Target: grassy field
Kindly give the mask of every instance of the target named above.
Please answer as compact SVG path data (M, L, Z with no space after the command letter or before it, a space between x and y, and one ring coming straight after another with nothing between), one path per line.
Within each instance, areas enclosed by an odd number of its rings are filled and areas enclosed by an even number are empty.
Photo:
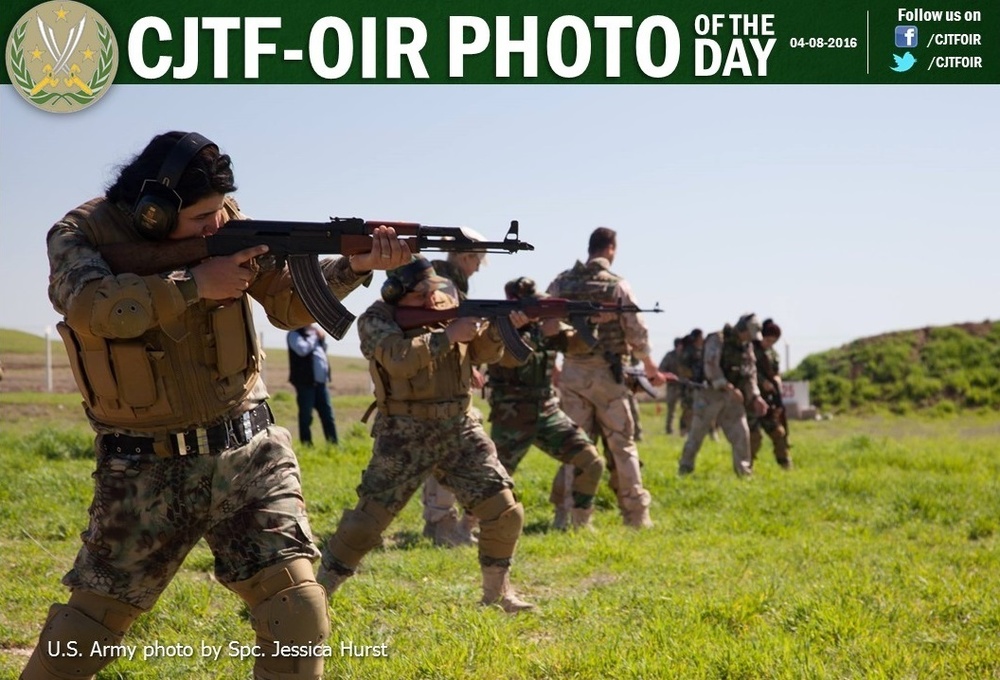
M705 442L695 475L678 479L675 466L683 440L665 435L653 404L643 404L647 439L640 445L656 528L638 533L621 527L610 492L602 487L594 534L557 533L549 530L548 484L556 464L534 451L515 477L528 515L514 570L516 585L540 610L515 617L477 606L479 580L474 549L438 550L420 535L419 503L413 502L389 529L385 547L374 552L332 600L332 656L327 663L327 678L1000 678L1000 552L1000 416L970 414L935 418L891 417L793 423L795 471L780 471L766 449L753 481L735 479L724 443ZM16 413L0 433L0 566L0 678L16 678L50 604L68 596L58 581L73 562L90 499L91 439L73 395L46 397L6 392L0 401L4 413ZM137 646L136 659L115 661L99 678L248 678L252 664L233 655L254 641L243 604L213 579L211 553L200 543L152 612L140 618L126 642ZM334 400L344 444L299 453L313 530L321 540L333 531L343 509L354 505L354 488L371 449L366 429L355 421L368 400L361 396ZM385 646L386 658L342 656L341 644ZM281 391L273 401L280 423L294 423L294 402ZM218 659L201 657L205 645L222 646Z

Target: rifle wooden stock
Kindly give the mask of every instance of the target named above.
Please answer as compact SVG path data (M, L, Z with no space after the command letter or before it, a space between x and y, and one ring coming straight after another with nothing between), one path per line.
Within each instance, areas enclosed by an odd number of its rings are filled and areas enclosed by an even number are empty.
M413 252L429 251L448 252L499 252L512 253L535 248L518 238L518 222L514 220L502 241L480 241L470 236L460 227L427 226L411 222L366 221L359 218L331 218L329 222L320 223L258 220L230 220L213 236L153 242L131 242L103 245L99 249L112 272L118 274L154 275L197 264L208 257L230 255L255 246L268 245L268 255L288 264L295 286L307 308L317 322L335 338L341 339L355 317L332 295L322 275L318 259L321 254L355 255L371 252L373 245L372 230L381 225L393 227Z
M143 276L167 272L200 262L210 256L206 238L191 238L179 240L168 240L160 242L128 242L102 245L99 250L112 272L116 274L131 273Z
M592 347L598 342L588 324L588 319L593 316L608 313L622 314L648 311L658 313L662 311L658 305L652 309L644 310L635 305L569 300L561 298L524 298L519 300L464 300L455 308L438 310L414 307L396 307L395 322L404 330L441 325L461 317L488 319L497 326L506 348L518 361L525 361L532 350L522 340L510 321L509 314L514 311L520 311L533 320L556 319L567 319L586 343Z

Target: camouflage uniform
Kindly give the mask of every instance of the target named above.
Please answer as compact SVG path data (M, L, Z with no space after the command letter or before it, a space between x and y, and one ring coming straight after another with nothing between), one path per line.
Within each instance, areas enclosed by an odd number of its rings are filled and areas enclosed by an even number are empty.
M627 362L630 353L636 358L642 360L649 356L648 332L640 314L627 313L596 327L598 342L594 348L567 352L560 378L560 387L563 408L567 415L587 432L593 434L599 432L606 440L611 456L608 467L613 469L611 482L626 524L633 526L649 525L648 508L652 498L642 485L639 457L634 437L635 423L629 401L629 387L616 379L612 364ZM631 288L623 278L611 272L608 259L597 257L563 272L553 281L547 292L552 296L576 300L636 304ZM569 503L573 469L565 465L557 476L552 496L565 508Z
M666 434L672 434L673 430L673 423L676 406L680 400L683 386L674 382L669 382L666 386L666 413L665 430ZM683 377L687 377L681 375L681 364L678 350L674 349L666 353L659 365L658 370L674 374Z
M762 396L768 404L768 412L762 417L758 418L749 410L747 414L750 436L751 457L755 461L763 443L762 430L767 433L773 444L776 461L781 468L790 469L792 465L788 440L780 392L779 354L772 348L766 348L756 339L753 343L759 390Z
M704 378L707 384L703 389L695 389L693 416L690 432L683 448L679 468L680 474L688 474L694 471L696 457L705 436L709 434L714 421L721 429L732 446L732 460L735 473L740 476L752 475L752 462L750 454L749 434L745 408L759 395L755 362L751 342L740 343L737 331L727 323L722 332L711 333L706 339L704 346ZM736 386L743 398L738 401L728 389L729 385Z
M425 525L423 533L434 540L435 544L449 546L476 543L472 532L475 528L475 518L466 510L463 517L459 520L456 495L438 481L436 477L431 476L426 479L422 489L421 500ZM435 260L431 262L436 273L450 280L455 284L460 300L467 299L469 288L469 280L459 267L447 260Z
M679 369L678 376L687 380L698 383L704 379L703 358L703 348L700 349L692 343L688 343L683 347L679 361ZM682 384L680 397L681 403L681 412L679 420L679 433L684 437L690 430L693 414L694 401L697 388Z
M103 625L119 640L137 614L151 608L196 542L205 537L215 556L215 577L249 603L259 642L274 640L258 606L271 607L271 594L255 588L259 577L279 570L300 587L322 589L314 582L310 562L318 557L306 515L298 466L288 430L273 424L260 371L262 361L248 296L224 305L198 297L189 269L155 275L113 274L97 250L102 244L144 240L133 229L129 208L96 198L68 214L49 231L50 300L65 319L59 326L92 428L97 432L93 499L82 547L63 583L74 591L68 607L54 605L49 617L66 616L80 629ZM257 269L246 293L262 304L273 322L290 329L314 322L292 287L288 270ZM366 279L352 272L345 257L322 263L331 291L341 299ZM285 669L289 678L322 674L322 658L303 658ZM110 609L104 621L79 618L73 603L95 601ZM324 607L298 610L303 626L316 616L316 631L324 636L330 624ZM89 659L81 665L93 673L110 660ZM228 217L240 217L236 204L227 198L224 208ZM33 676L39 644L24 677Z
M604 466L591 440L559 407L559 398L551 382L557 352L566 352L568 341L566 332L547 338L542 335L539 324L532 323L520 330L522 340L534 350L522 365L507 354L489 369L491 437L496 445L498 458L511 475L533 444L557 460L574 468L574 479L572 493L575 525L584 525L588 523L594 497L602 475Z
M372 457L357 488L359 502L355 509L346 511L336 531L324 545L319 580L333 593L355 570L364 556L381 542L381 535L426 478L432 475L455 492L459 501L480 519L479 561L484 572L484 602L491 602L486 575L501 573L505 590L509 585L506 577L523 521L523 509L512 495L513 482L497 458L495 446L483 429L481 415L471 406L470 384L473 365L498 361L504 349L496 329L491 326L469 343L450 343L445 332L420 328L404 332L394 320L394 307L379 300L357 319L362 353L368 359L375 388L378 413L373 430L375 440Z

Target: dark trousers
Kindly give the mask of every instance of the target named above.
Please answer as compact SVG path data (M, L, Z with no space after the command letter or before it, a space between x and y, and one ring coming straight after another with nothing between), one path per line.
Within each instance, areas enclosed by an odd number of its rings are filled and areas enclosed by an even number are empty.
M313 409L318 413L325 437L328 442L336 444L338 440L335 422L328 389L326 383L314 383L305 385L295 385L297 395L298 415L300 441L306 444L312 444L311 429Z

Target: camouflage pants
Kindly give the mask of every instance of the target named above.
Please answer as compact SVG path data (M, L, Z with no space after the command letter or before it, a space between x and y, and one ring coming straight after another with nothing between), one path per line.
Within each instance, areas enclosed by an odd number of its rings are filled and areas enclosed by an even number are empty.
M492 426L490 435L496 446L499 460L510 474L514 472L533 444L557 461L568 465L580 454L594 449L594 445L584 431L579 427L555 404L550 405L540 404L534 401L518 401L514 402L498 402L492 406L490 416ZM599 479L595 479L582 488L574 488L574 494L580 496L575 504L581 507L589 507L597 490ZM574 476L578 481L582 471L574 466Z
M291 436L285 428L272 425L244 446L215 455L194 455L163 458L152 455L122 453L104 454L98 444L97 468L93 475L95 486L88 528L81 535L84 544L62 582L72 589L90 590L145 610L150 609L177 571L187 554L203 536L215 556L215 575L224 584L247 580L266 567L300 556L313 560L320 555L313 543L303 499L298 462L291 447Z
M752 463L750 451L749 431L743 401L735 399L732 393L706 388L699 389L694 399L692 424L683 448L679 468L681 475L693 472L695 465L695 459L704 439L711 431L714 423L721 429L732 447L732 461L734 472L740 476L752 475Z
M436 420L399 416L379 417L374 426L375 443L371 460L363 473L357 492L360 499L372 499L394 515L399 513L426 478L431 474L439 482L453 491L459 502L466 508L472 508L506 489L513 489L513 482L497 458L495 445L483 429L481 416L474 412L443 420Z
M679 432L681 436L686 435L690 429L693 417L694 392L695 388L684 386L682 392L680 399L681 405L681 412L679 418Z
M560 376L560 390L562 407L567 416L586 432L603 437L610 455L617 481L616 493L620 508L627 509L650 506L650 494L643 488L638 451L635 442L635 424L629 398L630 392L624 384L616 382L604 360L567 359ZM554 480L552 492L553 502L562 507L569 507L568 497L572 484L573 468L564 465Z
M681 386L674 383L669 383L666 387L666 415L665 430L667 434L673 433L673 422L677 406L681 398Z
M763 446L763 437L762 430L772 441L776 461L783 469L791 466L790 450L787 433L779 420L774 415L770 410L763 418L752 418L748 416L748 420L750 436L750 448L752 460L756 461L757 455Z

